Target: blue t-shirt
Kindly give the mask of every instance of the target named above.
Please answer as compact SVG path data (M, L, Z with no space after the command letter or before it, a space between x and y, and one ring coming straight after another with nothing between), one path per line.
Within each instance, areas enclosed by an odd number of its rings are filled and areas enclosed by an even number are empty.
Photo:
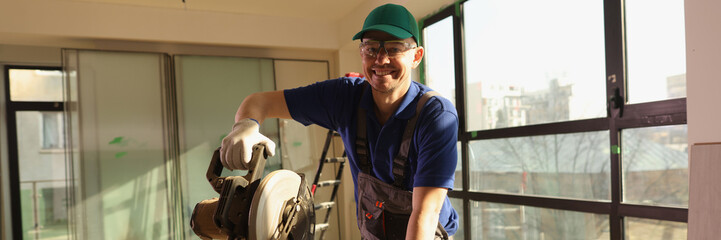
M369 156L372 166L373 176L392 185L394 178L392 171L393 159L397 154L407 120L415 115L416 105L422 94L432 89L416 82L412 82L397 111L381 126L374 112L374 101L369 87L363 95L362 84L366 79L345 77L320 82L307 86L283 91L287 105L293 119L305 125L315 124L338 132L342 137L345 149L352 150L347 152L354 185L357 189L357 176L359 169L355 148L358 104L367 111L367 132ZM449 100L439 96L429 99L418 118L409 151L404 185L409 191L416 187L439 187L452 189L457 161L457 146L458 120L456 109ZM450 235L454 234L458 227L458 215L446 197L440 214L439 221Z

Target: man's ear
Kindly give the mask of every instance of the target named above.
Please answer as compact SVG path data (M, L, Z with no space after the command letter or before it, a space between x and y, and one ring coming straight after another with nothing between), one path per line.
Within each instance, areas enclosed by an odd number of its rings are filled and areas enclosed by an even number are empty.
M413 68L415 68L419 65L422 60L424 54L424 50L423 47L419 46L414 49L415 51L413 63Z

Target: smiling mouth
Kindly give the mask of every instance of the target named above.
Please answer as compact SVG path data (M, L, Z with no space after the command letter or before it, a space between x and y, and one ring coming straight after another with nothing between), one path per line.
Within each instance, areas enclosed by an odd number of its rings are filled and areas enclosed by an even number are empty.
M393 70L374 70L374 74L380 76L388 75L394 72Z

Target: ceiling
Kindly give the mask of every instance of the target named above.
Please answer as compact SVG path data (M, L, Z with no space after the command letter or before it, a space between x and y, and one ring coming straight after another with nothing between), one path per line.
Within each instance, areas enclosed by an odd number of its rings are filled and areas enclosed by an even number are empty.
M293 18L313 19L324 21L335 21L349 13L365 0L70 0L73 1L103 3L104 4L115 4L161 8L184 10L205 11L270 16L281 16Z

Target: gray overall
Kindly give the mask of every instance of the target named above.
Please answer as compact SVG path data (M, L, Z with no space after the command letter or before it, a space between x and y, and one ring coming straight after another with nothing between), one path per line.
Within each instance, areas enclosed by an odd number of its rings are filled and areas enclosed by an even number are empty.
M358 106L358 131L355 145L360 169L357 179L358 189L358 202L357 217L362 239L372 240L381 239L405 239L406 231L412 208L412 192L405 190L403 184L406 164L412 137L419 114L428 99L439 93L431 91L421 96L418 102L415 115L409 120L404 131L399 151L393 161L394 184L388 184L371 175L372 164L369 160L368 153L368 144L366 130L366 111ZM449 239L448 235L444 228L439 221L435 234L435 239Z

